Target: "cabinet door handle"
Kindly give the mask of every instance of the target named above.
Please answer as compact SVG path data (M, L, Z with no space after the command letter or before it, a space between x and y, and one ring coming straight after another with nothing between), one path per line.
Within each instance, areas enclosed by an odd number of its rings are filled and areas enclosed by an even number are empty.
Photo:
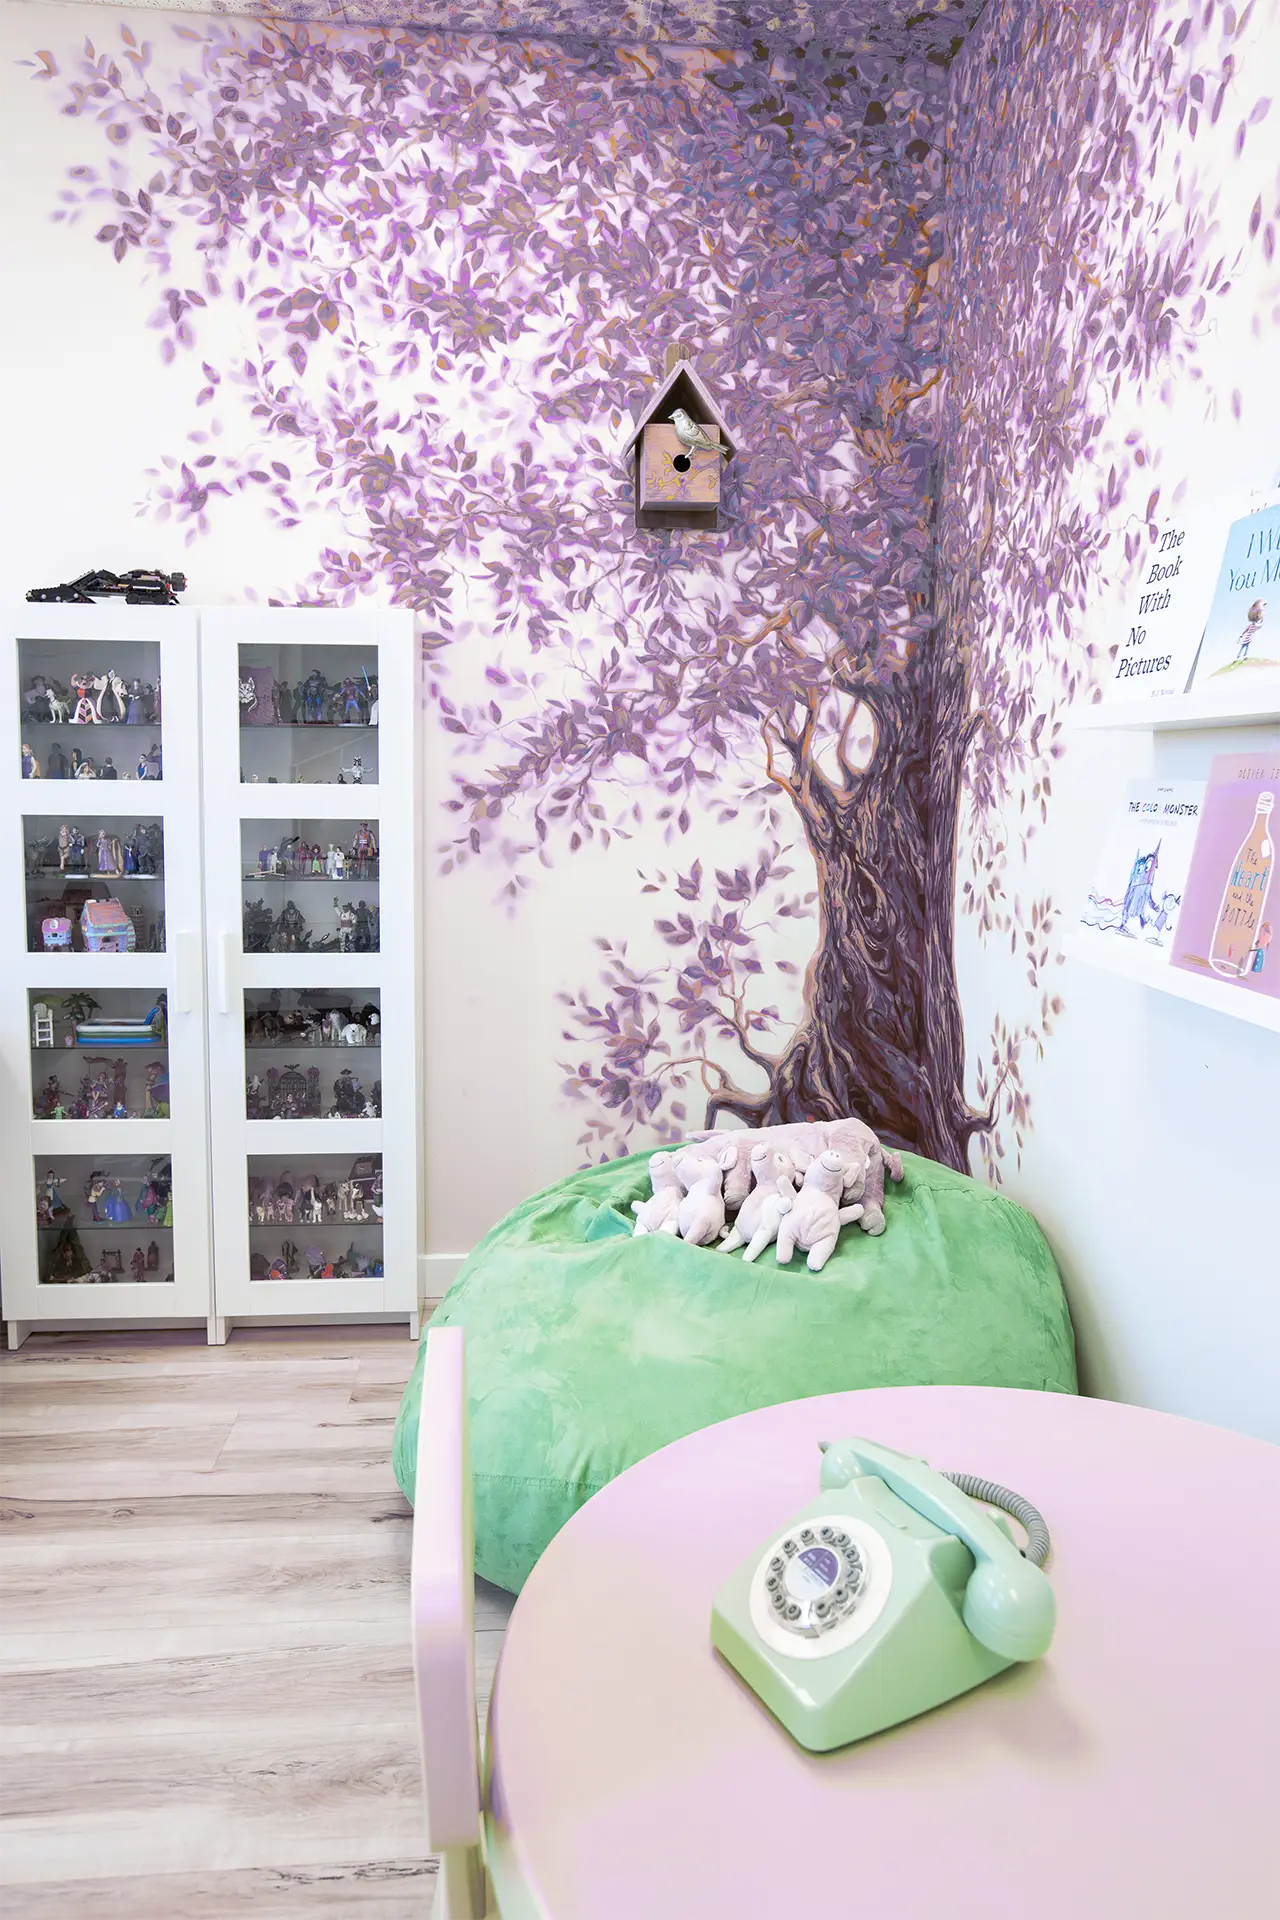
M196 950L195 935L190 929L177 932L174 943L175 947L174 1010L179 1013L189 1013L193 1011L195 1000L194 985Z
M225 930L220 930L216 938L215 951L216 994L218 1010L221 1015L227 1015L231 1012L230 996L231 934Z

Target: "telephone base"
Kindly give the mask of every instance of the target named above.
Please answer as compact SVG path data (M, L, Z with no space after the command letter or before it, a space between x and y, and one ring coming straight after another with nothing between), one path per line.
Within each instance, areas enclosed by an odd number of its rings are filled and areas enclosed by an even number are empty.
M976 1687L1014 1663L980 1643L963 1624L964 1590L976 1563L967 1546L901 1502L878 1478L868 1476L820 1495L791 1522L785 1533L733 1574L714 1600L711 1643L801 1746L814 1752L831 1751L908 1720ZM833 1626L829 1612L809 1638L787 1620L777 1587L779 1576L801 1594L808 1572L796 1564L807 1556L815 1570L813 1591L824 1576L839 1599L842 1580L855 1591ZM827 1576L827 1563L834 1561L839 1571ZM765 1591L774 1567L774 1592Z

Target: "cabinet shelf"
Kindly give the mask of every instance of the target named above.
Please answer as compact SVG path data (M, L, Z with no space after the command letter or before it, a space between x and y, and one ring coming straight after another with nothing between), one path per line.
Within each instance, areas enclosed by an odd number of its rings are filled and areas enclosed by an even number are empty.
M1280 1032L1280 1000L1250 992L1226 982L1199 978L1132 944L1121 944L1118 939L1114 949L1101 947L1077 935L1068 935L1063 946L1068 958L1176 998L1274 1032Z
M1128 730L1153 731L1191 730L1237 726L1261 726L1280 722L1280 688L1273 683L1267 690L1200 688L1180 695L1110 703L1104 700L1072 715L1069 724L1074 731Z

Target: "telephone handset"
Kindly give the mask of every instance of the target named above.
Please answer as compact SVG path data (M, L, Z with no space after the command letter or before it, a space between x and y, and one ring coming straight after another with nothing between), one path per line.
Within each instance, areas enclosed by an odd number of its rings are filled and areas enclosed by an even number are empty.
M823 1447L819 1496L780 1534L732 1575L714 1600L712 1642L802 1746L819 1752L838 1747L917 1715L983 1682L1015 1662L1033 1660L1048 1651L1057 1617L1052 1587L1041 1569L1050 1545L1043 1519L1027 1501L991 1483L938 1473L923 1462L872 1441L852 1439ZM1021 1552L1005 1526L975 1502L1001 1507L1024 1525L1029 1540Z

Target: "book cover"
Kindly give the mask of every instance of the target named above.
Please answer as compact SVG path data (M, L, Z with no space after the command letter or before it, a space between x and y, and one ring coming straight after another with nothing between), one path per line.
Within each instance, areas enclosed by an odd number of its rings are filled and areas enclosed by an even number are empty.
M1135 941L1168 959L1185 891L1201 813L1206 782L1193 780L1165 781L1146 779L1129 782L1120 810L1107 835L1079 922L1082 932L1093 942Z
M1272 952L1272 937L1280 895L1273 894L1275 805L1280 793L1280 746L1265 754L1215 756L1202 804L1200 824L1173 943L1172 964L1191 973L1236 984L1242 990L1280 998L1280 952Z
M1180 695L1187 689L1217 582L1226 534L1242 504L1235 498L1169 518L1148 553L1125 610L1111 678L1103 697L1108 704Z
M1239 690L1265 687L1280 689L1280 505L1266 505L1237 519L1229 530L1220 573L1208 615L1194 677L1195 686Z

